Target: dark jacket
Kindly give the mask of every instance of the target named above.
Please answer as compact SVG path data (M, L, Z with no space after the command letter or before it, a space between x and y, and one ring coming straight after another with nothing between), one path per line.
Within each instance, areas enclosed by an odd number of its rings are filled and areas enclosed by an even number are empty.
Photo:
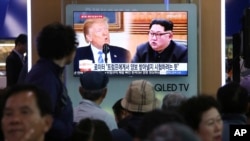
M135 54L132 60L132 63L154 63L158 62L158 63L162 62L167 63L186 63L188 60L188 56L187 47L186 47L183 45L178 44L173 41L171 41L170 44L163 52L159 53L153 50L150 45L149 42L144 43L138 46Z
M125 118L120 121L119 120L118 127L119 128L120 128L124 130L133 138L135 137L139 127L143 119L144 115L145 114L140 114L142 115L131 115Z
M62 68L58 66L51 61L46 59L40 59L32 68L28 74L25 80L25 82L30 82L39 86L45 90L50 94L52 102L53 114L53 116L54 120L51 128L47 134L46 133L46 137L45 141L68 141L72 133L73 129L73 110L72 103L69 96L68 95L67 90L64 84L62 83L61 78L64 68Z
M130 62L130 58L131 56L129 51L125 49L120 47L114 46L109 45L111 57L111 62L114 63L123 63ZM81 47L77 48L77 49L74 61L74 71L79 71L79 60L87 59L92 60L95 64L94 59L94 57L91 48L90 44L89 46Z
M19 76L20 73L23 66L23 62L16 52L12 51L11 52L7 58L6 59L6 72L7 82L7 86L12 86L17 83Z
M230 125L243 125L247 124L247 117L243 114L223 114L222 117L223 122L223 126L222 141L229 141L230 139Z

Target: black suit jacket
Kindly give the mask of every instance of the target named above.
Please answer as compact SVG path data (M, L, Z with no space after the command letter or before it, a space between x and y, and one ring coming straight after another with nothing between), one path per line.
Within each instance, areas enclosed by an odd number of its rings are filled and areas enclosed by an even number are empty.
M7 82L7 86L11 86L17 83L19 76L20 73L23 66L23 62L20 58L16 52L12 51L11 52L8 57L7 55L6 62L6 72Z
M171 41L170 44L163 52L159 53L158 53L152 49L149 43L149 42L144 43L138 46L135 54L132 60L132 63L155 63L159 62L170 63L186 63L188 60L188 54L187 47L183 45L178 44L173 41Z
M114 46L109 45L111 58L111 62L114 63L125 63L130 62L130 60L131 56L129 51L125 49L120 47ZM81 47L77 48L76 53L74 60L74 71L79 71L79 60L87 59L92 60L95 64L94 57L94 56L91 49L90 44L89 46Z

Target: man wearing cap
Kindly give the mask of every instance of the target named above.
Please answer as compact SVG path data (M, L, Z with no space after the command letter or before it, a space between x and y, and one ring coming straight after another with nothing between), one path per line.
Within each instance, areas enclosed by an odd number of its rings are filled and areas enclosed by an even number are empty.
M93 72L87 72L80 76L80 80L81 86L79 87L79 91L83 99L81 100L79 104L74 110L74 122L78 123L81 119L87 118L98 119L104 121L107 125L109 127L110 131L117 128L117 125L114 117L101 108L100 105L104 99L107 93L107 85L109 81L109 79L107 75L101 72L97 72L91 71Z

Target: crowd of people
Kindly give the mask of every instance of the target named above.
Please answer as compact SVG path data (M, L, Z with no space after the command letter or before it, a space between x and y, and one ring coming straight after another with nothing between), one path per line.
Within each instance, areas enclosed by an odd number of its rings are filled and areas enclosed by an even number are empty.
M79 88L79 93L83 98L74 109L70 103L59 104L54 102L61 102L60 97L56 101L52 99L54 94L58 94L57 98L64 95L44 88L36 84L28 83L16 84L1 91L1 139L12 141L50 141L54 140L63 141L160 141L171 141L175 140L182 141L229 141L230 133L230 125L244 125L249 124L247 115L248 111L249 98L247 89L238 83L232 82L226 84L218 89L216 97L209 95L199 95L187 97L179 93L166 94L161 102L156 96L152 83L146 80L134 80L130 83L124 96L114 102L112 107L114 115L108 114L100 105L105 99L105 97L108 93L108 88L109 78L104 72L88 72L81 76L79 82L81 85ZM73 112L67 111L71 107Z
M72 27L56 22L47 25L43 27L37 38L37 51L40 58L32 67L21 83L16 82L16 84L7 87L1 91L1 104L0 108L1 128L1 140L12 141L171 141L175 140L182 141L229 141L229 129L231 124L248 124L248 105L249 101L248 90L240 84L232 82L225 85L219 88L215 97L203 94L197 94L196 96L188 97L180 93L166 94L162 101L157 98L153 84L149 81L144 79L134 80L129 84L127 90L121 98L114 102L112 107L114 116L102 109L101 104L109 93L108 88L109 78L106 73L90 71L83 74L79 77L79 93L82 98L78 106L73 107L71 100L63 79L63 73L65 66L73 62L77 51L77 41L75 32ZM164 36L171 38L171 28L164 29L161 24L165 24L165 21L158 20L151 22L149 35L154 39ZM105 26L101 29L86 29L86 33L85 37L93 46L98 47L98 44L94 45L93 38L97 31L106 31ZM164 30L164 34L155 31L159 29ZM173 41L169 41L170 44L174 45Z

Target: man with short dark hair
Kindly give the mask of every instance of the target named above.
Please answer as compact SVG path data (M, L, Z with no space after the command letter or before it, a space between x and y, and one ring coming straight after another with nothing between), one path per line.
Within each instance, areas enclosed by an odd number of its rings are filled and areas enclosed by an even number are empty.
M25 81L36 85L41 87L49 93L52 101L53 113L54 121L51 129L46 135L46 141L69 141L74 127L73 120L73 109L71 100L68 94L67 89L63 81L63 73L65 66L69 64L73 61L75 54L76 47L77 43L75 31L71 26L67 26L57 22L44 26L37 38L37 51L40 58L32 68L26 77Z
M230 82L219 88L217 92L217 99L221 107L222 118L223 122L223 128L222 141L228 141L230 137L230 125L236 124L239 125L243 125L247 124L247 119L246 115L248 106L248 93L247 89L246 89L238 83L234 82Z
M17 85L13 86L8 89L3 97L3 103L1 113L1 119L2 129L4 136L4 140L9 141L44 141L45 137L45 133L48 132L52 124L53 119L52 116L52 107L49 95L43 90L31 84L24 84L22 85Z
M20 34L15 40L15 46L13 50L11 52L7 57L6 60L6 71L7 87L12 86L18 82L19 75L21 71L24 64L24 54L26 53L27 49L27 35L23 34Z
M100 105L104 99L107 93L107 85L109 81L108 77L105 73L92 71L93 72L87 72L83 74L80 78L81 87L80 85L79 90L79 91L83 99L81 100L79 104L74 110L74 122L78 122L82 119L87 118L98 119L103 121L106 123L110 130L116 129L117 125L115 120L113 116L112 116L101 108Z
M173 22L168 20L162 19L155 19L150 23L149 28L149 37L148 42L142 44L137 47L136 52L132 60L132 63L147 63L145 62L154 63L156 62L161 63L161 62L168 63L186 63L188 60L187 47L183 45L179 44L174 41L173 40Z

